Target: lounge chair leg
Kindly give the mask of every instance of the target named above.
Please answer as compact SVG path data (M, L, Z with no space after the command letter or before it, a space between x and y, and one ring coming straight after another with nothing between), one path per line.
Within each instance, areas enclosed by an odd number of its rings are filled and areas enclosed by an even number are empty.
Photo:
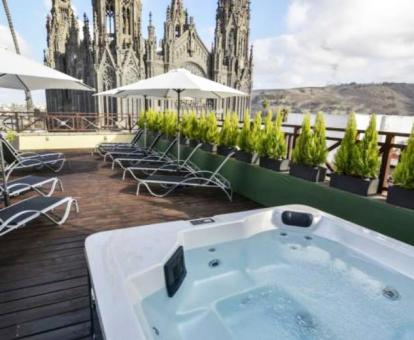
M137 185L136 196L139 196L140 192L140 189L141 183L138 183Z
M59 179L58 178L58 183L60 191L63 192L64 190L62 181Z

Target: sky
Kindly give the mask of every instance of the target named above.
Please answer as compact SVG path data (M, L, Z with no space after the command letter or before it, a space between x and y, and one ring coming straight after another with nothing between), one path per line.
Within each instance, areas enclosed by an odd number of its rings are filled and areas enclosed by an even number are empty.
M254 46L254 88L287 88L356 82L360 83L383 82L414 82L414 0L251 0L252 7L251 24L251 42ZM22 53L38 61L43 62L43 51L46 46L45 18L51 7L51 0L8 0L21 46ZM190 14L194 16L198 33L209 48L214 38L215 16L217 0L183 0ZM149 11L153 12L153 22L156 27L158 40L162 38L163 26L167 6L172 0L143 0L143 32L145 37ZM0 6L0 46L12 49L11 39L3 9ZM85 12L91 18L91 0L72 0L73 7L81 19ZM24 96L20 92L0 90L0 103L15 102L23 102ZM35 104L44 104L44 95L42 91L37 91L34 95Z

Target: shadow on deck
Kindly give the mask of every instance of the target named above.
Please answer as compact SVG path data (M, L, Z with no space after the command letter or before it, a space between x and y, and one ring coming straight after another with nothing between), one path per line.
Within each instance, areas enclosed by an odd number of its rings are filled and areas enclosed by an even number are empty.
M90 234L101 231L182 219L190 219L257 208L257 204L235 195L234 202L229 202L221 192L213 190L203 191L192 189L176 193L167 198L154 198L146 194L136 197L135 193L136 185L132 182L124 182L120 180L120 175L116 176L108 166L88 155L74 153L67 156L68 163L60 175L65 191L56 195L72 196L78 199L80 207L80 214L72 213L71 218L62 227L57 227L44 220L29 225L0 238L0 339L90 339L89 332L90 321L86 263L84 253L84 239ZM50 172L44 176L54 176Z

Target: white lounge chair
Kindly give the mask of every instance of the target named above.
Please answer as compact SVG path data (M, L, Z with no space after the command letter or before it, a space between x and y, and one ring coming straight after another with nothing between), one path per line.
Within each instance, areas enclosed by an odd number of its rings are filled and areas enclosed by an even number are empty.
M200 142L189 154L186 159L178 161L178 160L159 161L145 160L138 161L135 165L124 168L123 177L122 177L124 181L128 173L133 178L137 180L136 175L138 173L142 173L149 176L154 175L160 173L187 173L191 172L194 173L200 170L191 160L195 154L198 149L203 145Z
M0 210L0 236L2 236L25 225L30 222L42 216L46 218L55 224L60 225L64 223L69 216L72 207L75 206L76 212L80 211L76 200L70 197L65 197L61 198L57 197L52 197L36 196L18 202ZM56 215L56 210L60 207L64 207L63 213L59 216Z
M6 165L4 170L6 177L6 181L14 170L23 169L40 169L47 168L57 173L62 169L66 161L65 156L61 153L44 153L24 152L20 152L13 147L10 143L1 136L0 140Z
M231 183L223 176L219 172L234 154L234 152L232 152L221 162L214 172L203 170L186 174L162 175L155 174L144 178L140 178L135 175L134 178L137 182L137 187L136 194L139 195L141 186L145 187L151 195L158 197L165 197L176 189L186 187L209 188L217 188L222 190L231 202L233 193ZM156 185L163 190L157 194L152 187Z
M111 158L112 162L115 158L123 157L127 157L129 155L148 155L153 153L157 145L160 141L162 135L160 132L152 141L150 145L146 148L143 147L127 148L126 149L120 148L113 151L106 152L104 156L104 162Z
M56 188L59 187L60 191L63 191L63 187L62 183L60 179L56 177L45 177L30 175L19 178L7 182L8 195L12 197L20 195L30 191L34 191L42 196L52 196ZM0 183L0 196L3 196L4 188L2 183Z

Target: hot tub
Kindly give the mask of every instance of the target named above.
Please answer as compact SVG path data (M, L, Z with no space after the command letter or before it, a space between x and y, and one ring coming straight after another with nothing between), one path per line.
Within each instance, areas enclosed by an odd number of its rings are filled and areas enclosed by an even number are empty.
M90 236L86 241L86 251L100 323L106 339L164 339L168 340L275 339L408 339L414 339L414 247L403 243L309 207L293 205L217 216L197 221L181 221L100 233Z

